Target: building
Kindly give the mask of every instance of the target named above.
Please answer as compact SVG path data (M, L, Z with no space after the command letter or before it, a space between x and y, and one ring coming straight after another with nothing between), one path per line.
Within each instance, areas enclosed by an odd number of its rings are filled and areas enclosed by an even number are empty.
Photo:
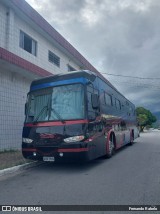
M24 119L24 108L26 97L30 84L33 79L63 72L70 72L74 70L86 69L98 72L72 45L68 42L41 16L24 0L1 0L0 3L0 67L0 150L7 149L21 148L21 136Z

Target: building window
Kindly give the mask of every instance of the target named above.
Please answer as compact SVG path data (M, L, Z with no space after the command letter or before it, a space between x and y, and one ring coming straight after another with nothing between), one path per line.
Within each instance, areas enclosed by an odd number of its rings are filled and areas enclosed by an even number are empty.
M111 106L112 106L112 96L106 93L105 94L105 104Z
M77 70L68 64L68 69L69 73L71 71L75 71Z
M20 32L20 44L19 44L21 48L30 53L34 55L35 57L37 54L37 42L28 35L25 33L21 31Z
M48 53L48 58L49 62L53 63L54 64L59 67L60 67L60 57L59 57L52 52L50 50Z

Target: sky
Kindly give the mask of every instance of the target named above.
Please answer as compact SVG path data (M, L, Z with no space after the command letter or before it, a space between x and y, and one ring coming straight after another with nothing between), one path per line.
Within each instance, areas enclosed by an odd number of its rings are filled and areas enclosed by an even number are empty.
M160 0L67 0L25 0L41 15L67 40L100 72L127 98L137 106L142 106L148 109L153 113L156 112L160 112L160 11Z

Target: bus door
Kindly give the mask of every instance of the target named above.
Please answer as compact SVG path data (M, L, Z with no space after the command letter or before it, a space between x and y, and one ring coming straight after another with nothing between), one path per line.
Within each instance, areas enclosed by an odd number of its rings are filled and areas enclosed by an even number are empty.
M123 134L124 142L122 143L126 144L130 142L130 131L131 130L127 129L126 122L122 120L120 124L120 127Z
M115 125L114 126L115 133L116 137L116 147L119 148L126 144L130 142L130 131L127 129L125 121L122 120L121 122Z

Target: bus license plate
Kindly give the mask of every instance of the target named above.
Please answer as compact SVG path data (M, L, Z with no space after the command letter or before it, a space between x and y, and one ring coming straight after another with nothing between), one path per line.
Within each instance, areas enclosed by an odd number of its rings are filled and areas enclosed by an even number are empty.
M55 160L55 158L54 157L50 157L44 156L43 159L43 161L54 162Z

